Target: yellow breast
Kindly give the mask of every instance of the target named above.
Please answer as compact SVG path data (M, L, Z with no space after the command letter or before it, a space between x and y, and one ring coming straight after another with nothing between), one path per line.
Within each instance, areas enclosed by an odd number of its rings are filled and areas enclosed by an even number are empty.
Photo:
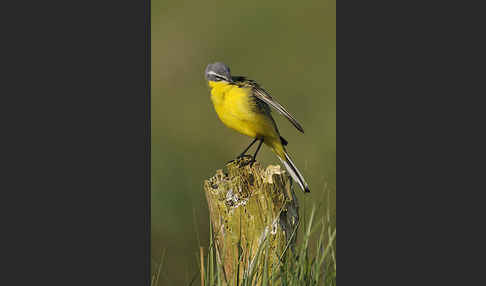
M211 94L211 99L217 114L221 121L227 126L243 134L254 138L257 137L278 137L271 115L260 112L255 109L251 100L251 89L240 87L223 82L213 82L209 81L209 86L212 87Z

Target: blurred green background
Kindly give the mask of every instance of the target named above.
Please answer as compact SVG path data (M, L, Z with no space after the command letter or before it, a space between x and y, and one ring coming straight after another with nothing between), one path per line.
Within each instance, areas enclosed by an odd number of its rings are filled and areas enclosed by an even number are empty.
M208 1L152 0L151 7L152 76L151 96L152 132L151 152L152 156L151 214L152 263L160 263L162 249L166 251L161 280L163 285L186 285L197 272L197 257L200 245L207 247L209 227L208 212L202 188L203 180L211 176L228 161L235 158L252 140L225 127L219 120L213 108L203 70L209 62L222 61L229 66L233 75L244 75L259 82L304 126L305 134L301 134L284 118L274 111L273 115L283 136L289 141L288 150L309 183L312 193L305 196L295 184L301 207L301 216L308 212L312 203L322 203L324 207L331 206L330 211L335 223L336 175L336 15L335 0L313 1ZM276 164L279 160L264 145L257 159L264 165ZM328 210L321 207L320 214Z

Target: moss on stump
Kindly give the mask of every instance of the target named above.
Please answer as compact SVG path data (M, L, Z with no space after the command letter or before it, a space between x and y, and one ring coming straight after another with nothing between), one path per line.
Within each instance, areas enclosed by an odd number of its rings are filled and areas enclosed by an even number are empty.
M223 266L226 281L241 281L253 271L263 273L262 257L268 257L267 267L270 272L275 268L276 264L288 248L292 249L295 243L295 234L299 220L297 199L292 188L292 180L286 171L281 169L279 165L271 165L264 169L257 162L250 168L250 158L245 157L227 164L223 170L217 170L215 175L209 179L204 181L204 190L208 204L218 262Z

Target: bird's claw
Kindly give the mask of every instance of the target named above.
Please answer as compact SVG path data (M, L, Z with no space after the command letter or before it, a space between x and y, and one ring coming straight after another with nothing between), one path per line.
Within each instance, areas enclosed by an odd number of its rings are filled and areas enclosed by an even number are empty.
M227 162L227 164L234 162L236 162L242 160L244 158L253 158L253 156L246 154L242 154L238 156L234 159Z
M237 158L237 160L240 159L247 157L248 157L252 158L253 156L246 154L239 154L241 155L237 156L236 160Z
M242 167L246 167L244 166L250 165L250 167L254 167L253 166L256 161L254 157L252 156L247 156L252 158L249 161L247 160L241 162L241 160L239 166Z

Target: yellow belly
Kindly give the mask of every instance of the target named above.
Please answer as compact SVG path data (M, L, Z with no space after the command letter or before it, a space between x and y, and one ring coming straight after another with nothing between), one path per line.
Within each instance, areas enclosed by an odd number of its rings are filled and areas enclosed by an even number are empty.
M253 109L250 100L250 94L251 90L248 88L240 88L236 86L227 84L223 82L210 82L211 89L211 99L217 114L221 121L228 127L242 134L255 138L279 138L275 128L274 123L268 114L257 112Z

